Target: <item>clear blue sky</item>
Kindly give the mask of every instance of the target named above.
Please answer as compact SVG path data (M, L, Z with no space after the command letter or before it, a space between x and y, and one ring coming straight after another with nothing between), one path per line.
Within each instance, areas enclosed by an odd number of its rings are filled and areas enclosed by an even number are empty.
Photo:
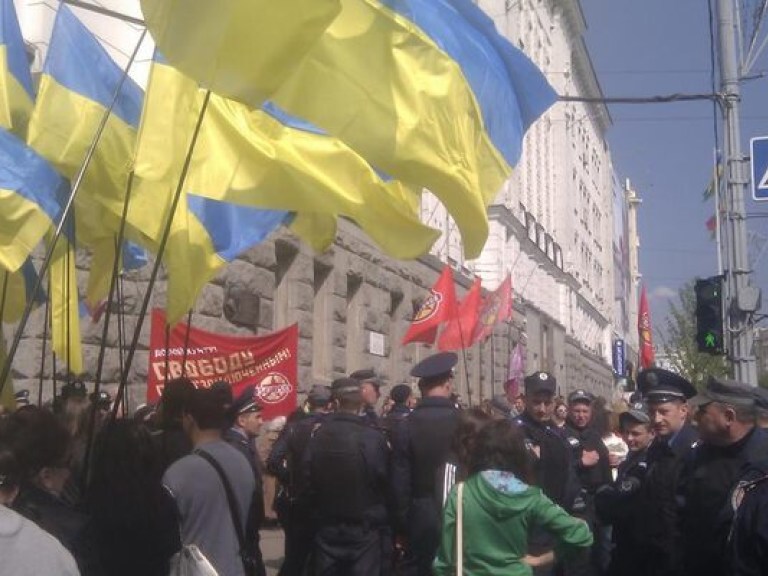
M702 193L712 176L714 137L712 104L708 101L670 104L609 105L614 124L608 134L615 170L621 179L629 178L643 200L639 213L640 269L650 297L653 328L662 328L670 298L676 299L678 287L696 277L706 277L717 273L716 246L704 224L714 212L714 204L702 202ZM665 95L675 93L711 93L709 22L707 0L581 0L588 25L586 38L597 75L606 97ZM768 77L742 84L742 150L748 155L749 138L768 135ZM756 267L753 282L764 290L764 310L768 305L768 250ZM747 220L749 229L768 237L768 218ZM768 212L768 203L757 203L747 199L747 213ZM763 54L753 72L768 70L768 58Z

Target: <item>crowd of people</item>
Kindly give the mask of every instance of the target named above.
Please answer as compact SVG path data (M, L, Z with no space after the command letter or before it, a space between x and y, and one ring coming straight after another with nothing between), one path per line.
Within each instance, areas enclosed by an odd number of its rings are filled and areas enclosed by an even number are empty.
M494 397L478 407L463 407L452 386L456 354L440 352L421 361L410 372L418 381L418 395L408 383L394 386L382 403L380 381L371 369L309 388L304 405L290 416L268 451L259 451L256 440L264 431L261 406L252 385L235 396L226 382L199 389L186 377L167 382L158 406L141 408L131 417L114 417L108 393L90 394L80 382L69 383L50 406L38 407L21 393L17 410L0 417L0 574L175 575L191 564L205 574L265 576L258 531L271 523L272 509L284 533L285 551L280 576L381 575L510 575L687 576L768 574L768 435L761 426L768 420L768 403L763 391L731 381L713 379L700 391L679 375L655 367L641 372L631 403L605 400L579 388L560 398L556 378L544 371L528 375L519 394Z

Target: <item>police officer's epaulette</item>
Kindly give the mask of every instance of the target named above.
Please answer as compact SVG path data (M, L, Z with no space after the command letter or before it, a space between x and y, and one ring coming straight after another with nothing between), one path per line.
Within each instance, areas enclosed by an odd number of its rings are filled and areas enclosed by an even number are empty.
M734 512L737 511L743 500L744 496L760 484L767 480L768 480L768 473L762 476L751 480L742 480L737 483L731 494L731 505Z

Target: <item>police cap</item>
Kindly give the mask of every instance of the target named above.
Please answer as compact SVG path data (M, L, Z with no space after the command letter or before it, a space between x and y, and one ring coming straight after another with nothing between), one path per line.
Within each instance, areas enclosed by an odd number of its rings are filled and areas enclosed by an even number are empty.
M336 398L356 392L359 392L360 386L360 381L354 378L348 377L343 377L337 379L332 382L331 387L332 396Z
M410 372L411 376L423 379L434 379L436 380L451 376L454 368L458 361L458 356L452 352L441 352L427 357L412 367Z
M591 393L583 389L577 389L569 394L568 399L568 404L583 403L591 404L594 400L594 395Z
M374 370L372 369L361 369L353 372L348 376L354 379L361 383L367 382L372 384L377 390L380 388L380 382Z
M321 406L330 402L332 397L331 390L328 386L317 384L311 387L307 394L307 399L312 406Z
M640 402L630 405L628 410L619 414L619 424L621 428L628 424L633 423L639 423L646 424L650 423L650 418L648 414L646 405Z
M399 384L394 386L390 392L390 399L397 404L403 404L411 397L412 393L411 387L407 384Z
M663 403L675 401L683 401L696 395L696 388L686 379L679 375L667 370L659 368L649 368L639 373L638 378L638 386L643 396L648 403Z
M19 391L15 392L14 396L17 407L26 406L30 404L29 395L30 395L29 390L24 389Z
M248 413L261 411L263 407L261 405L255 393L256 385L252 384L245 387L237 397L233 401L230 408L230 414L235 417Z
M86 398L87 394L87 390L85 384L80 380L74 380L64 385L61 390L61 396L63 399L76 398Z
M688 401L693 406L700 406L715 402L727 404L735 406L752 407L756 405L756 400L754 388L732 380L720 379L710 377L705 390L701 392Z
M100 407L104 407L109 408L112 402L112 397L106 390L101 390L97 393L91 393L89 397L92 403L93 403Z
M764 410L768 410L768 389L759 386L754 388L755 402L756 406Z
M531 395L539 393L555 394L557 385L556 378L547 372L539 371L531 374L524 379L525 395Z

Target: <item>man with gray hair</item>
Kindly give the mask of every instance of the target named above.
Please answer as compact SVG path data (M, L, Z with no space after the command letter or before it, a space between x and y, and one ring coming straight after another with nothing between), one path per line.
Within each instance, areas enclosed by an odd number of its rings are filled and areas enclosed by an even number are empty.
M728 539L734 509L730 497L743 467L768 457L768 433L756 426L756 402L754 388L733 381L711 378L705 390L688 401L696 409L695 416L701 441L695 448L682 478L683 507L681 512L683 541L683 561L685 573L700 576L728 574L725 562Z

